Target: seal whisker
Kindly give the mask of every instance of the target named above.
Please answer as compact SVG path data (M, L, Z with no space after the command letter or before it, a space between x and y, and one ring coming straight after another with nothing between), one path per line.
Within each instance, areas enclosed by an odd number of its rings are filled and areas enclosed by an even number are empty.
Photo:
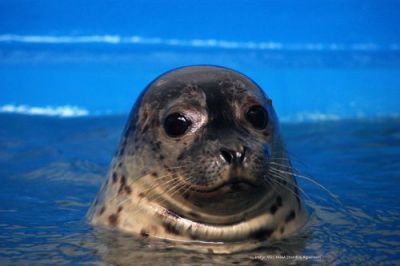
M175 180L174 178L171 179L172 176L173 178L173 174L171 173L157 177L157 180L152 180L152 185L153 184L157 185L155 186L166 185L171 182ZM167 180L165 183L163 179L166 179ZM151 188L149 190L153 189L153 188L151 184Z
M163 193L156 196L159 196L161 199L162 194L170 194L171 197L173 195L171 194L176 194L176 192L175 190L179 191L181 189L180 186L182 187L187 186L183 183L182 183L178 176L175 176L175 174L172 174L167 177L172 178L166 182L157 184L160 186L163 185L166 189L162 192ZM159 200L156 198L152 198L152 200Z
M307 167L307 164L296 155L295 154L291 152L286 149L285 150L288 155L289 155L291 160L294 161L295 161L305 167Z
M292 194L290 195L296 196L296 195L295 191L287 186L284 185L277 180L273 178L269 180L271 182L278 186L282 187L284 189L290 193Z
M303 175L300 175L296 173L294 173L295 176L303 179L308 181L322 189L326 192L327 192L329 196L330 196L335 200L341 205L343 205L336 195L334 194L325 187L318 182L311 178ZM274 169L274 170L284 174L290 174L292 173L284 170Z
M149 200L154 200L157 198L153 198L153 194L151 193L149 193L155 190L153 189L163 186L166 188L163 193L168 193L169 190L174 187L178 185L179 185L179 180L171 175L169 176L164 176L170 178L167 182L157 184L150 189L145 192L148 196ZM156 194L156 196L160 196L160 194Z
M170 195L171 197L178 193L183 189L185 189L185 187L191 187L185 184L178 184L178 187L177 185L175 191L170 192Z
M269 172L273 175L270 176L273 178L277 178L281 180L287 180L278 172L274 172L275 169L269 169L273 172ZM286 186L282 184L276 180L273 181L276 181L278 185L285 188L291 192L292 194L293 195L297 197L298 196L295 191L287 186ZM298 185L297 187L308 199L312 201L311 197L301 188Z
M163 196L165 194L169 195L169 197L172 197L176 195L184 187L186 186L184 184L176 183L176 184L172 186L167 190L164 191L158 195L157 194L158 198L154 198L151 200L155 200L161 202L159 203L163 203L165 202L165 198L160 197Z
M168 179L174 175L173 173L167 173L169 174L161 175L162 176L157 176L157 178L153 179L152 178L152 183L151 182L150 185L151 187L153 182L153 184L159 185L166 184L159 181L163 181L163 179ZM153 174L148 174L142 177L148 176ZM179 167L174 167L177 168L184 168L181 166ZM166 181L168 182L171 180Z

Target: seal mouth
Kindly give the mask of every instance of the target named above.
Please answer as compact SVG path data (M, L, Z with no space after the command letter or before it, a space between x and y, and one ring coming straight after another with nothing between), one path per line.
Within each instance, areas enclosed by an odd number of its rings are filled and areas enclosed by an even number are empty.
M181 196L184 201L170 201L168 208L178 213L183 213L191 219L204 223L215 224L224 224L237 222L243 219L243 212L250 216L257 212L256 208L265 197L268 188L260 181L251 176L233 175L231 177L221 182L214 186L192 187ZM191 216L194 212L197 215Z
M235 192L246 191L257 188L258 186L259 185L254 182L250 181L248 178L242 177L232 177L227 181L222 183L217 186L210 188L193 188L192 191L200 193L211 194L209 193L229 192Z

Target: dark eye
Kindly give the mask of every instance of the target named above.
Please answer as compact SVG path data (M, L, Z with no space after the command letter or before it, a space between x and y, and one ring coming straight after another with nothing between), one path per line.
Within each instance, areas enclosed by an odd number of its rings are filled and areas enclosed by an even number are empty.
M187 130L192 123L192 122L183 115L179 113L174 113L167 116L164 122L164 128L166 133L171 137L178 137L186 133Z
M260 130L265 128L267 126L268 122L268 115L266 111L262 106L256 105L257 106L253 106L247 111L246 116L247 121L251 123L253 127Z

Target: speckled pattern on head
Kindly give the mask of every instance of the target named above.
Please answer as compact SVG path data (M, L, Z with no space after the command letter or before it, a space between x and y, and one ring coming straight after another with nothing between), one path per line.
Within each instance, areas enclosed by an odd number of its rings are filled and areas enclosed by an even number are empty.
M91 224L109 226L144 237L153 237L179 241L199 241L225 243L214 249L207 248L206 252L227 253L267 243L271 240L285 237L297 231L306 222L307 214L300 197L296 181L279 130L278 121L270 99L264 94L257 84L244 75L229 69L215 66L191 66L174 70L160 76L149 85L138 99L132 110L110 169L108 177L88 214Z

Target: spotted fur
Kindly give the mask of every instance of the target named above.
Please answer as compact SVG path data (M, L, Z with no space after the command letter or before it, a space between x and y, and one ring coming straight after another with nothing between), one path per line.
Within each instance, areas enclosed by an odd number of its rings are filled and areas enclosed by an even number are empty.
M144 237L154 237L172 240L222 242L228 243L204 252L230 252L247 248L250 242L252 247L273 239L279 239L294 233L303 226L307 217L283 142L280 136L278 122L271 101L253 81L241 74L225 68L206 66L194 66L180 69L164 74L149 85L139 98L134 106L121 139L118 150L112 162L108 177L88 215L90 222L96 225L105 225ZM174 138L167 136L163 128L163 122L166 116L174 112L181 112L193 121L187 134ZM266 127L256 130L246 121L245 112L253 105L263 106L269 122ZM225 150L237 152L240 156L240 163L233 165L228 155L224 154Z

